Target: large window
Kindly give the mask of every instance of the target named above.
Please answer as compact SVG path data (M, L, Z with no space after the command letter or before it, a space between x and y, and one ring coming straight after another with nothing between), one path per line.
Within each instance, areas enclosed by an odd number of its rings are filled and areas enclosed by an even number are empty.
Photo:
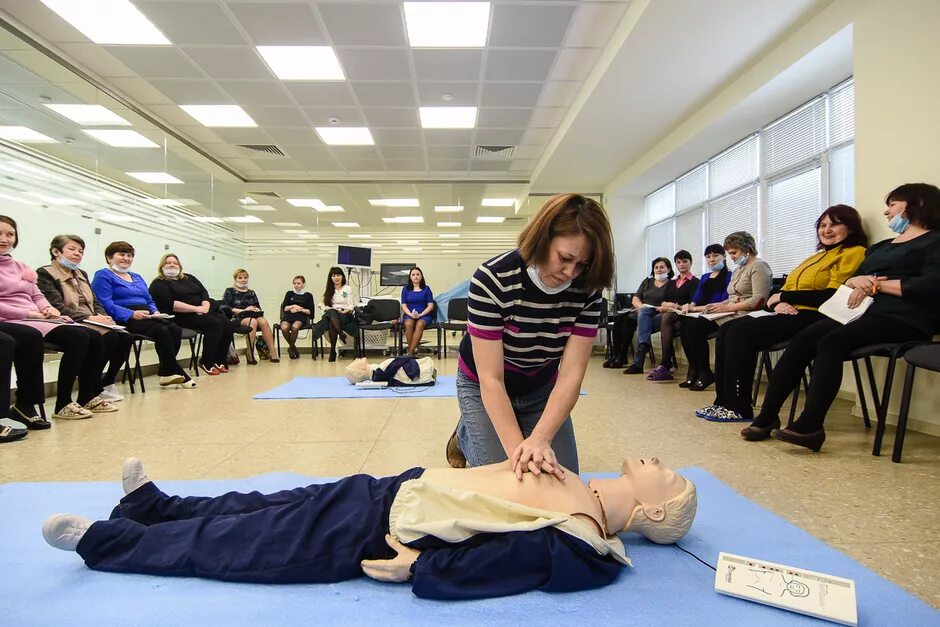
M648 195L646 199L646 244L647 260L660 255L670 257L678 249L690 250L700 268L704 247L710 243L721 243L730 232L744 230L756 236L761 257L771 265L775 275L786 274L816 248L814 222L825 207L840 203L854 205L854 81L849 79L794 110Z

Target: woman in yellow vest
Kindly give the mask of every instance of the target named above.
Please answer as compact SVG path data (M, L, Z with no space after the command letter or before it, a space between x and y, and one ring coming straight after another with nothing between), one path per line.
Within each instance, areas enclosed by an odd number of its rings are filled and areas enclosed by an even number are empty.
M715 422L752 421L751 389L758 353L777 343L787 340L808 326L825 317L817 310L855 271L864 259L868 239L857 211L848 205L835 205L825 210L816 222L817 252L805 260L788 275L782 291L771 296L766 306L777 315L743 319L730 326L716 350L716 397L713 404L696 411L696 415Z

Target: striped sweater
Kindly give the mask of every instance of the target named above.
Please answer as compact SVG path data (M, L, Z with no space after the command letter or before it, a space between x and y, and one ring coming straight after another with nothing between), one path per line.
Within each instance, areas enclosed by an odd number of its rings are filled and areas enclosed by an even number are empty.
M505 387L510 397L519 397L554 382L567 339L572 335L596 337L602 300L599 292L589 293L575 282L568 288L557 294L547 294L533 283L518 250L512 250L483 263L475 272L470 282L468 308L468 334L461 342L458 364L461 372L478 382L470 336L503 342Z

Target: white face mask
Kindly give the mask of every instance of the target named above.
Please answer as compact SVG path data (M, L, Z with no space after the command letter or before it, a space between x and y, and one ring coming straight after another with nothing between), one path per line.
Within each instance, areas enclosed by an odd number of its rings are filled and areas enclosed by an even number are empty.
M243 288L247 287L248 281L246 280L238 280L240 281L235 281L235 286L239 288Z
M126 273L128 272L128 268L121 267L114 263L112 263L110 267L114 272L121 273Z
M180 268L168 266L164 266L162 270L163 274L167 277L172 278L179 276L180 272Z
M665 281L669 279L668 273L663 273L659 274L654 274L654 279L657 281L661 282Z
M303 289L294 289L293 292L298 295L303 295L305 292L305 290Z
M535 285L542 291L548 294L557 294L567 289L571 285L571 281L567 281L558 286L552 287L545 285L539 274L537 266L527 266L527 274Z

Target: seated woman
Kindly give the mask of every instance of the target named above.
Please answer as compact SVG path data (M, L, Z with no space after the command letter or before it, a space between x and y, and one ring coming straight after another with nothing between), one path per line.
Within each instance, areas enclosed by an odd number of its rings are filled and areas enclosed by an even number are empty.
M149 290L154 302L162 313L175 315L174 322L183 328L188 328L204 334L202 353L198 366L206 374L213 376L228 372L227 361L229 348L232 344L234 331L237 325L217 309L217 304L212 302L205 287L195 276L185 274L178 256L170 253L162 256L158 268L158 276L150 283Z
M657 544L676 543L689 531L698 509L695 484L653 459L625 459L620 477L583 480L573 472L560 482L544 460L542 473L517 478L508 461L469 469L411 468L396 476L376 478L363 474L268 494L231 492L217 497L183 497L166 495L147 477L139 459L129 457L122 468L123 497L107 520L92 521L70 513L49 516L42 527L43 538L54 548L77 552L90 569L120 573L200 577L238 582L277 583L330 583L366 576L384 582L408 582L415 596L440 599L466 599L505 596L532 590L566 592L596 588L612 583L629 561L618 533L634 530Z
M676 311L682 306L691 302L699 284L699 279L691 272L692 262L692 254L685 250L680 250L674 256L674 261L676 265L677 275L670 283L667 289L666 297L657 310L661 317L659 324L662 358L659 365L645 377L650 381L670 381L674 378L671 372L672 365L675 361L674 340L678 325L678 315Z
M159 360L158 373L160 386L178 385L187 389L195 388L196 384L185 372L176 359L181 343L181 328L170 320L161 315L149 292L146 282L139 274L129 271L135 256L134 248L127 241L114 241L106 247L104 254L108 266L97 271L92 281L92 288L96 298L108 315L131 333L142 335L153 341Z
M345 330L355 327L355 322L353 316L354 300L351 287L347 283L345 274L340 267L330 267L322 302L320 306L323 311L323 316L317 325L315 332L318 338L327 331L331 347L329 358L330 362L336 362L336 344L338 339L344 343L348 340Z
M43 401L43 374L44 346L42 333L34 328L20 324L2 322L0 326L0 381L5 382L0 387L0 418L6 418L16 422L12 424L0 425L0 442L8 442L20 439L27 435L27 429L41 430L50 428L52 424L38 416L35 406ZM10 405L10 386L5 383L10 381L11 370L14 366L17 374L16 392L16 404ZM23 429L16 427L16 423L23 425Z
M663 256L652 260L650 276L642 281L632 299L633 311L626 316L622 316L615 321L614 332L614 343L620 353L620 359L612 367L617 367L626 361L626 354L632 342L634 331L638 329L637 346L633 360L623 372L625 374L642 374L644 358L651 347L651 334L658 329L662 316L656 309L665 299L674 272L670 261Z
M708 335L718 332L719 338L716 344L716 360L720 363L724 356L719 351L723 345L721 337L727 326L742 318L749 312L763 307L768 298L772 280L772 273L769 265L757 256L756 244L752 235L742 230L726 236L723 247L736 267L732 272L727 288L728 297L725 301L705 305L705 315L724 314L714 319L702 318L686 318L681 322L680 339L689 364L690 374L694 378L688 389L694 391L702 391L714 382L715 378L710 366Z
M421 341L424 329L433 322L434 298L431 289L426 284L422 270L416 266L409 271L409 284L402 289L401 304L402 318L406 340L408 345L408 355L415 356Z
M791 337L811 324L825 318L817 308L835 293L836 289L854 274L863 259L868 240L859 215L854 208L844 205L835 205L825 210L816 221L817 251L789 273L782 291L769 297L768 306L778 315L767 317L742 319L728 326L726 332L719 335L720 346L716 345L716 397L712 404L697 411L696 415L715 422L752 421L751 391L758 353Z
M288 354L291 359L299 359L299 352L295 345L300 330L310 324L312 313L315 306L312 295L305 290L305 279L302 275L298 275L293 278L293 290L286 293L280 307L281 314L280 325L281 332L288 344Z
M866 296L874 298L871 306L857 319L845 325L825 317L811 324L795 335L777 363L760 412L741 435L748 440L762 440L772 434L777 439L818 451L827 437L823 427L826 415L841 385L844 362L853 351L871 344L927 340L940 328L940 189L931 184L915 183L900 186L887 195L885 215L889 227L898 236L877 243L868 248L863 262L845 284L853 290L848 302L850 308L858 307ZM779 411L791 391L798 385L805 370L812 361L812 374L804 407L798 419L786 429L780 429Z
M50 303L64 315L77 322L116 325L116 323L96 300L86 272L80 268L85 248L85 241L77 235L58 235L51 241L50 250L52 263L37 270L39 289ZM102 358L108 362L108 368L102 376L101 384L103 388L100 397L113 403L125 399L117 390L115 384L116 377L122 366L127 362L133 343L133 336L128 333L99 326L92 326L94 330L102 335Z
M36 286L37 273L26 265L13 259L11 254L18 242L18 226L11 217L0 216L0 321L34 328L41 333L45 341L56 344L62 351L57 380L57 396L53 418L66 419L86 419L97 413L108 413L118 411L110 402L101 398L101 372L103 348L100 334L65 317L48 302ZM42 379L39 375L40 389L35 391L28 385L27 404L43 403ZM72 390L77 377L79 384L77 402L72 401ZM22 417L32 423L34 414Z
M263 315L259 300L255 292L248 288L249 274L246 269L237 269L233 274L234 286L226 289L223 295L223 305L230 308L236 322L250 329L248 336L248 351L246 359L249 365L256 365L257 361L254 356L254 349L257 331L261 329L262 337L268 349L271 363L279 363L279 358L271 326Z

